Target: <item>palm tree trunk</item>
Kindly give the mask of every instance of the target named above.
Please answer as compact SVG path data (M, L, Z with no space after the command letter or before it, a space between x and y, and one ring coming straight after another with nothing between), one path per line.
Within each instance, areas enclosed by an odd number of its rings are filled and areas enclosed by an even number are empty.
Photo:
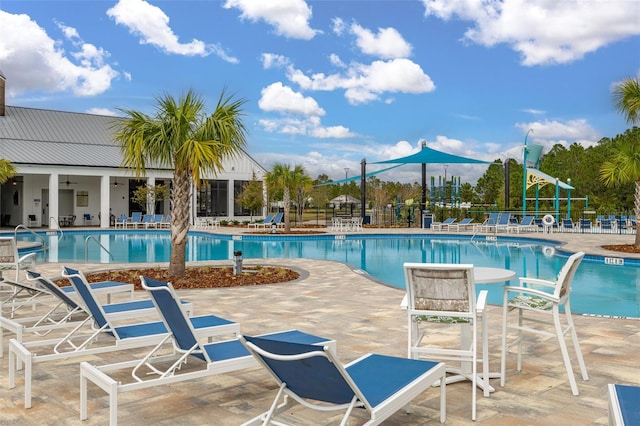
M635 193L634 202L635 206L636 224L636 231L635 242L634 244L636 248L640 249L640 230L637 225L638 221L640 218L640 180L636 180L635 185Z
M291 202L290 191L288 187L285 187L283 196L284 210L285 232L289 233L291 229L290 224L290 206Z
M169 272L169 276L181 277L185 275L185 258L187 239L187 235L189 230L190 196L191 196L190 187L189 170L175 170L173 184L171 202L171 231L172 249L170 257Z

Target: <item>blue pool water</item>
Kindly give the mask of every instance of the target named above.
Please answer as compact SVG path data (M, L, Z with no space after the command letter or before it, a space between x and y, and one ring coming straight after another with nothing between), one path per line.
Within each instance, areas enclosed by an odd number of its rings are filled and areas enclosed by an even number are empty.
M519 276L530 276L553 279L564 264L568 254L555 249L553 242L509 237L476 237L473 241L468 237L435 235L351 235L343 236L325 235L297 237L254 235L214 235L196 232L189 234L186 256L188 261L217 260L232 259L234 251L242 251L244 259L261 258L308 258L346 262L366 272L381 282L404 289L403 262L469 263L479 266L497 267L511 269ZM62 239L57 235L44 235L49 248L46 253L38 252L38 262L85 262L85 249L90 263L169 262L171 244L168 231L66 231ZM576 274L573 287L572 308L575 313L632 317L640 318L640 260L626 260L624 265L605 264L601 257L586 256ZM477 285L477 288L489 290L489 303L502 304L502 293L498 284ZM112 254L113 258L101 248L98 242ZM23 239L35 240L25 234ZM511 284L518 284L515 278Z

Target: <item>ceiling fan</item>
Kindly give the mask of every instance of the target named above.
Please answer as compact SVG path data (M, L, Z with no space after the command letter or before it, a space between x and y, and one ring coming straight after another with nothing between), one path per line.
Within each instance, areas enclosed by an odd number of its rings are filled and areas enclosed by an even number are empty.
M73 184L77 184L77 182L73 182L69 180L69 176L67 175L66 181L59 182L62 184L66 184L66 186L73 185Z

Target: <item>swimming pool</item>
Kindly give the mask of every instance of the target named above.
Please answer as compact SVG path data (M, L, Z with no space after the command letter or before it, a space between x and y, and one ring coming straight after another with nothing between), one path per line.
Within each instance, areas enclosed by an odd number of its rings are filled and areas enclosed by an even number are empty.
M512 269L519 276L531 276L553 279L564 264L568 253L556 249L552 241L497 236L480 236L473 239L467 236L392 234L288 236L254 235L214 235L202 232L190 232L186 254L187 261L219 260L232 259L234 251L242 251L244 259L269 258L307 258L346 262L384 283L404 289L403 262L471 263L475 265ZM46 253L38 252L38 262L85 262L85 253L90 263L169 262L171 243L168 231L152 230L105 231L65 231L64 236L43 234L49 248ZM607 265L602 257L586 256L574 277L572 309L575 313L640 318L640 260L627 258L622 266L615 260ZM476 287L489 290L489 303L502 304L502 293L497 285L487 284ZM19 239L35 240L24 233Z

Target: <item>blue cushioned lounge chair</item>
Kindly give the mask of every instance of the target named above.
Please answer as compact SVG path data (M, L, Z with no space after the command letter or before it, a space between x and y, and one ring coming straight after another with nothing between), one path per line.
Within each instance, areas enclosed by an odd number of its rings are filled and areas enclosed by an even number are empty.
M150 294L163 320L164 325L170 332L157 346L141 359L106 365L96 366L86 362L81 363L81 420L87 419L87 395L88 381L93 382L109 394L110 410L110 425L115 426L117 422L117 395L122 392L163 385L180 381L185 381L256 366L256 360L237 339L201 344L194 326L181 307L175 291L171 284L141 276L142 285ZM264 335L268 339L328 345L335 351L335 342L295 330ZM131 380L127 382L122 381L121 376L116 380L109 376L110 372L125 369L131 370ZM173 355L163 355L160 351L167 344L173 344ZM187 371L182 371L181 367L188 362L196 363ZM159 368L160 362L165 367Z
M321 348L315 345L277 341L262 337L239 336L242 342L271 374L279 385L279 389L270 410L249 421L243 425L277 424L273 417L288 410L296 403L308 408L320 411L345 411L341 425L346 424L354 408L364 408L370 417L364 425L378 425L404 406L408 408L411 401L421 393L435 384L440 384L440 422L446 421L445 363L440 363L374 354L368 354L343 367L334 354L326 347Z
M271 225L272 221L273 221L274 215L268 215L261 221L249 223L247 225L248 229L252 227L258 229L256 228L261 227L266 228L266 227Z
M609 402L609 420L608 424L611 426L627 426L638 425L640 422L640 386L635 386L615 384L608 384Z
M162 321L133 323L119 326L114 324L112 316L106 313L104 308L96 299L86 281L77 277L83 277L80 271L64 267L63 276L69 278L82 300L84 307L90 314L88 318L63 337L23 343L11 338L9 345L9 388L15 388L15 372L24 362L25 404L25 408L31 408L32 364L43 362L81 357L91 355L156 345L165 339L169 332ZM239 324L211 315L188 318L199 337L209 337L232 333L239 333Z

